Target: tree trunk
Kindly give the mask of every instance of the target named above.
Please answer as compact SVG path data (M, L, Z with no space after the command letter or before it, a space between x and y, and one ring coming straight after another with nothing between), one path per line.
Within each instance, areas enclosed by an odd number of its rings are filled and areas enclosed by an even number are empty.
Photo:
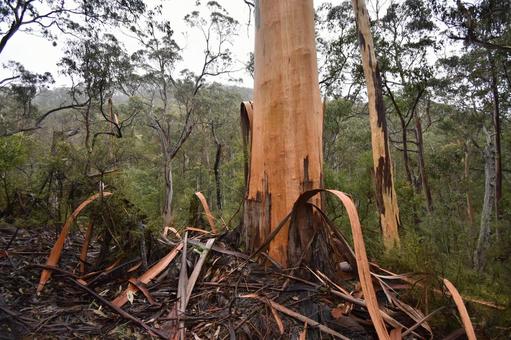
M216 148L214 167L215 184L216 190L216 202L217 208L220 212L222 209L222 199L221 182L220 165L223 146L218 139L216 133L215 128L213 123L212 128L212 133Z
M496 174L495 171L495 146L493 142L493 137L487 132L487 142L484 150L485 168L485 185L484 198L481 216L481 221L479 237L477 243L477 247L474 253L474 269L480 272L484 269L486 251L490 244L492 211L495 201Z
M430 214L433 210L433 202L428 180L426 170L424 155L423 135L422 130L422 125L420 116L417 113L415 116L415 130L417 143L418 153L418 162L421 179L422 188L426 197L427 209Z
M493 102L493 110L492 115L494 131L495 164L495 174L496 178L495 185L495 206L497 218L500 217L501 212L499 207L502 196L502 176L501 153L501 137L500 114L500 104L498 88L498 82L497 78L495 61L490 53L489 58L491 69L491 83Z
M470 190L471 184L470 186L469 167L469 145L467 140L464 144L464 178L466 189L466 195L467 215L470 226L474 226L474 221L475 219Z
M220 165L222 150L222 144L218 143L216 145L216 151L214 167L215 182L216 188L216 200L217 208L220 212L222 209L222 199L221 184L220 169Z
M400 117L400 122L402 131L403 157L403 161L405 169L406 177L408 182L413 189L415 189L415 181L410 166L410 160L409 156L408 145L407 126L405 120L401 115Z
M164 154L165 159L164 162L164 178L165 184L164 203L162 215L163 217L163 224L164 228L171 226L172 222L172 211L173 189L173 181L171 160Z
M285 216L290 212L296 200L305 190L322 187L322 142L323 114L318 81L314 23L313 0L258 0L256 4L255 14L256 18L254 109L251 123L250 164L247 192L244 209L244 224L246 235L246 244L249 251L257 249ZM282 228L269 245L269 256L286 268L297 260L313 236L313 224L318 218L311 210L300 213L292 227L288 224ZM315 206L321 206L321 199L319 195L310 200Z
M6 207L3 213L6 215L8 215L10 214L12 209L12 205L10 196L9 191L7 179L7 174L4 170L1 175L0 177L2 178L3 185L6 201Z
M364 72L366 80L368 93L368 101L371 131L373 162L375 178L375 194L380 216L380 222L383 234L384 248L389 249L399 244L399 235L398 230L400 226L399 210L393 180L393 173L388 140L388 136L386 119L382 88L382 82L375 54L372 36L370 29L370 21L364 0L353 0L352 3L356 18Z

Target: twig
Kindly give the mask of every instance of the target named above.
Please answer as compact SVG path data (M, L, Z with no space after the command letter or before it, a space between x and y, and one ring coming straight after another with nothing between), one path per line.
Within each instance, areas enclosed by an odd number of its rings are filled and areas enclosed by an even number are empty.
M289 316L306 323L312 327L316 327L323 332L344 340L349 340L349 338L314 320L309 318L290 309L271 300L265 299L257 295L253 294L248 294L239 297L246 298L251 298L256 299L269 305L275 309Z

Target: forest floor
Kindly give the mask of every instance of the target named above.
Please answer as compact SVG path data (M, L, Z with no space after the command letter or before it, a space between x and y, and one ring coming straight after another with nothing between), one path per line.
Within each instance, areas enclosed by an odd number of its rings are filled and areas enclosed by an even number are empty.
M149 257L150 270L142 268L140 253L129 256L117 251L119 257L110 264L91 272L79 274L79 256L84 237L84 233L73 231L67 239L58 267L40 295L36 294L37 284L48 255L56 239L56 230L44 229L19 229L1 226L0 231L0 318L0 339L41 338L112 338L134 339L154 337L169 338L184 334L186 338L203 339L268 339L273 338L296 339L348 338L353 339L374 339L376 334L355 274L350 275L340 285L333 282L321 272L306 268L283 270L274 265L262 266L228 245L221 236L215 238L206 232L195 229L189 230L187 239L169 243L168 239L159 241ZM377 295L388 329L395 328L416 338L427 337L433 332L421 312L398 299L401 290L409 292L411 285L388 273L379 272ZM88 258L93 263L100 252L97 240L89 247ZM452 313L455 307L441 307L437 314ZM309 275L298 275L298 271L309 271ZM112 248L111 255L117 255Z

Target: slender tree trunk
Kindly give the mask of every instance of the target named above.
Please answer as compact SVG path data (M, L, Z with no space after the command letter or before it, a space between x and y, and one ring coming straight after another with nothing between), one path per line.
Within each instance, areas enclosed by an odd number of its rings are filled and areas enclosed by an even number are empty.
M407 127L404 118L400 116L400 121L402 132L402 136L403 152L402 150L403 157L403 161L405 169L406 177L408 182L412 188L415 188L415 183L411 170L410 165L410 161L408 147L408 142Z
M431 213L433 209L433 202L431 192L429 185L426 169L424 155L424 147L423 140L422 125L420 116L417 113L415 116L415 130L417 142L418 152L418 162L421 179L422 188L423 188L426 199L427 207L428 212Z
M91 132L91 105L90 101L88 105L85 109L85 113L84 111L83 115L85 127L85 136L84 145L87 153L87 157L84 172L85 176L86 175L90 172L92 151L91 140L92 133Z
M216 188L216 202L218 210L221 211L222 209L222 200L221 181L220 166L222 151L222 144L220 143L216 143L216 151L214 167L215 182Z
M497 218L500 218L500 203L502 196L502 176L501 153L501 136L500 113L500 104L498 86L498 81L496 71L495 59L490 54L489 56L491 71L491 83L493 102L493 110L492 114L494 131L495 162L495 173L496 177L495 188L495 206Z
M12 205L8 187L7 176L6 172L2 172L1 176L3 184L4 191L6 199L6 210L5 208L6 215L9 215L11 213Z
M140 244L140 248L142 264L142 268L145 272L146 271L148 267L148 262L147 257L148 257L145 239L146 239L145 227L144 223L141 222L139 225L141 233Z
M468 220L470 225L473 226L475 220L470 189L469 164L469 145L467 140L464 144L464 178L466 189L466 196L467 214Z
M163 217L163 223L164 227L169 227L172 223L172 211L173 189L173 185L172 166L171 161L168 156L165 155L164 166L164 178L165 184L164 203L162 215Z
M477 247L474 253L474 269L480 272L483 270L486 260L486 251L490 244L492 212L495 202L496 183L495 162L495 147L493 137L487 131L487 139L486 146L484 150L485 168L485 188L483 205L481 215L481 220L479 237L477 243Z
M399 235L398 230L400 226L399 210L398 206L396 193L394 188L392 164L389 147L386 117L383 99L382 82L375 54L373 40L370 28L370 23L368 14L364 0L353 0L352 3L355 14L359 36L359 40L365 77L368 91L368 101L371 131L373 162L375 178L375 191L376 199L380 215L380 222L383 234L383 240L386 249L390 249L399 244Z
M322 129L323 117L318 78L315 39L313 0L258 0L256 4L255 14L256 18L254 109L251 125L251 137L250 166L247 191L244 210L244 225L246 233L246 243L249 251L253 251L260 246L271 232L290 211L299 195L306 190L322 187ZM289 224L284 226L269 245L269 255L284 267L291 266L301 255L314 235L313 224L317 216L310 211L301 213L291 228ZM310 200L314 205L321 206L321 199L319 195Z

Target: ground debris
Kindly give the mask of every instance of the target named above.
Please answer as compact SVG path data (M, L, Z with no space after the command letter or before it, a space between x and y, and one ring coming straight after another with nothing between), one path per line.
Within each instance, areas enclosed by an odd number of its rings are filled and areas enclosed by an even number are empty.
M0 254L0 333L5 339L32 338L138 338L157 337L171 339L182 337L189 339L317 339L330 338L353 339L373 339L377 337L355 272L346 275L346 279L340 282L310 268L293 268L286 270L258 262L223 242L225 237L191 228L176 241L162 240L149 260L149 269L144 273L137 255L120 258L104 268L93 268L82 275L79 258L86 231L72 233L66 241L58 267L45 266L48 253L55 241L57 233L51 230L24 230L0 229L0 241L3 249ZM411 285L373 265L373 277L381 314L388 330L394 334L406 334L405 339L429 338L433 332L427 322L430 317L400 300L400 290L409 289ZM51 270L53 274L41 295L35 294L40 273L43 268ZM91 242L89 256L99 254L97 242Z

